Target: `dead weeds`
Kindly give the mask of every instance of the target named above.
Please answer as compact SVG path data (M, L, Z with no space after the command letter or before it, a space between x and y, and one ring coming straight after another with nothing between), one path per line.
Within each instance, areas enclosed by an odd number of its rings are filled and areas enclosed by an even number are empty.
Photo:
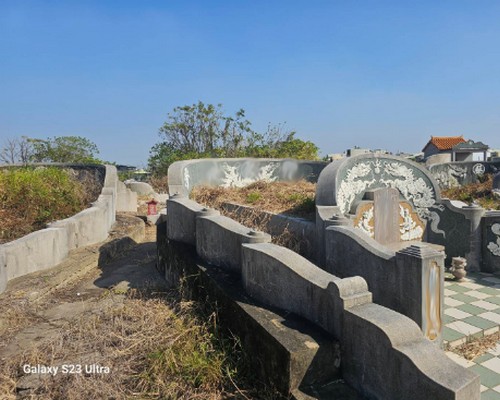
M479 338L475 338L468 340L465 344L449 349L451 351L467 359L468 360L472 360L484 354L490 349L494 348L497 344L500 339L500 331L493 334Z
M84 314L74 321L61 326L57 334L42 342L33 343L33 347L6 361L0 372L0 399L34 398L41 399L82 399L97 398L118 399L138 398L143 399L218 399L239 397L256 398L274 398L270 395L258 395L252 390L240 389L242 378L237 374L241 361L241 350L237 341L219 337L215 316L200 313L194 303L181 301L171 294L161 293L154 295L130 291L120 306L113 305L103 312ZM54 375L25 374L24 365L34 366L39 365L59 367L58 373ZM81 373L63 373L63 366L74 368Z
M195 187L191 193L191 198L197 202L215 208L219 209L223 203L228 202L245 205L250 205L256 209L268 211L273 213L290 215L310 219L314 219L315 208L314 203L316 184L302 180L295 182L271 182L259 181L241 188L228 188L208 186L201 186Z

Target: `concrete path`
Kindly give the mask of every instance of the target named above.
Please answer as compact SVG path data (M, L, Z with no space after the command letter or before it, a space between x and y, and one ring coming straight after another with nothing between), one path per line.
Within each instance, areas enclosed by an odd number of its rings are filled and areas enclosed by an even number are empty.
M450 274L446 275L444 295L445 308L443 338L452 348L468 341L498 332L500 324L500 275L481 273L469 273L462 282L455 282ZM471 361L465 359L452 352L447 352L448 356L459 364L474 371L480 375L481 381L482 400L500 400L500 341L493 349Z

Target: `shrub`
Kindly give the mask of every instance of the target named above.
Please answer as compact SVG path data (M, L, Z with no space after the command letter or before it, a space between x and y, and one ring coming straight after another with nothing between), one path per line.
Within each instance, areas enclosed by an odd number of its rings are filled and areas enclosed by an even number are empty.
M45 228L46 224L52 221L66 218L80 211L86 207L87 196L83 185L71 177L67 171L52 167L40 167L35 169L27 167L27 168L0 170L0 243L18 238L36 230Z

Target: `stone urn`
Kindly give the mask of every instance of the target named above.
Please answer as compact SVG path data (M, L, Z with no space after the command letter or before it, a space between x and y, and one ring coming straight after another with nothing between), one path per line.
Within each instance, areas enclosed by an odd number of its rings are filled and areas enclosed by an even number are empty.
M453 257L452 260L452 265L449 269L449 270L453 275L457 281L461 281L466 275L466 271L465 269L467 262L465 258L461 257Z

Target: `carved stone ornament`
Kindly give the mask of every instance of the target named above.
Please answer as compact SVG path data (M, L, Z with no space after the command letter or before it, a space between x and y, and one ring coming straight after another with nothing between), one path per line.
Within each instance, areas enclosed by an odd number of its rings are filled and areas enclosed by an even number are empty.
M346 214L358 195L369 189L379 186L391 187L399 190L405 200L412 204L419 218L427 220L431 222L431 228L433 232L445 235L444 231L438 229L438 225L440 218L435 210L443 210L444 206L436 203L436 195L432 186L421 177L415 176L414 169L407 166L400 162L387 159L377 159L373 161L364 161L354 164L351 168L347 170L345 177L340 184L337 193L337 203L342 213Z
M271 163L265 165L260 168L257 174L254 178L249 178L243 177L237 165L231 166L227 163L223 163L222 167L224 175L223 182L221 186L226 188L231 187L243 187L251 184L257 181L261 181L272 182L277 180L277 177L272 176L274 172L278 167L278 163L269 162Z
M492 225L491 230L493 234L497 236L496 243L494 242L490 242L487 246L488 250L495 256L500 256L500 223L496 223Z

